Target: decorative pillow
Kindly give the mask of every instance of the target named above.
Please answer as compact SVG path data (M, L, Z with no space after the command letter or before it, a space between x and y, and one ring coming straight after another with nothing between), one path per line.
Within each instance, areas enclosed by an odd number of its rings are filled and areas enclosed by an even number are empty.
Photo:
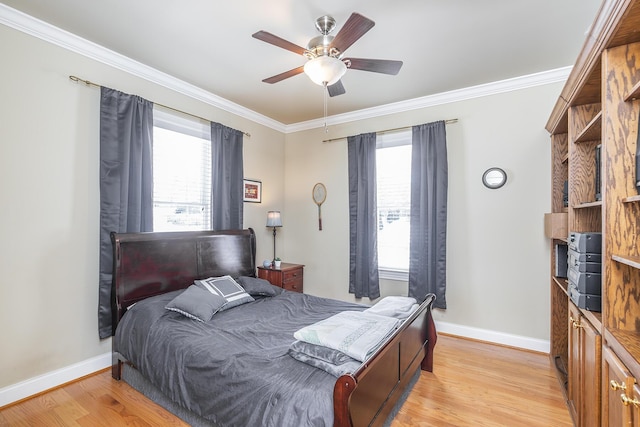
M203 322L209 322L215 313L222 310L227 302L225 298L194 285L190 285L188 288L177 296L165 306L166 309L177 312L189 318Z
M278 295L282 293L283 289L279 287L273 285L267 280L258 278L245 276L237 277L237 282L244 288L246 292L253 296L274 296Z
M226 299L226 304L222 307L220 311L226 310L233 307L249 302L255 301L253 297L252 297L230 276L226 275L221 277L213 277L202 280L196 280L194 284L208 291L213 294L221 296Z

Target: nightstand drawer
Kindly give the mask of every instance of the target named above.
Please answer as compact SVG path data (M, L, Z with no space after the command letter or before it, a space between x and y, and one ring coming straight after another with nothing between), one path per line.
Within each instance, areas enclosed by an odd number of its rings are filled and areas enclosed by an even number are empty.
M302 293L303 293L303 283L302 279L297 279L292 281L286 282L284 282L282 288L286 290Z
M287 282L298 281L302 282L303 276L303 269L301 268L300 268L292 270L284 271L283 278L283 282Z
M283 271L283 278L282 287L287 290L303 293L303 267L294 269Z

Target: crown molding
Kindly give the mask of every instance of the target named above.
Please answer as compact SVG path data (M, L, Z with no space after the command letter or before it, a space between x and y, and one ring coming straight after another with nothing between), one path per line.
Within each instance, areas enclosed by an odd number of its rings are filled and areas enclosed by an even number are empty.
M73 34L0 3L0 23L17 30L84 56L200 101L283 133L289 133L324 127L325 120L321 118L287 125L239 105L193 85ZM362 120L486 96L537 86L566 81L572 67L565 67L557 69L446 92L327 117L326 122L328 126Z
M177 92L215 107L284 133L285 125L281 123L186 82L113 51L12 8L0 3L0 23L17 30L58 46L128 73Z
M465 88L412 99L380 106L327 117L327 126L334 125L399 113L456 102L493 95L552 83L565 82L573 67L569 66L552 70ZM285 133L289 133L318 128L324 126L324 119L316 119L286 126Z

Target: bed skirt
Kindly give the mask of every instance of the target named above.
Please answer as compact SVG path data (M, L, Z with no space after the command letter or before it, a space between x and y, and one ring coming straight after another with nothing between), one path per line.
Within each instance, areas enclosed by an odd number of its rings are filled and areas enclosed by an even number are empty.
M151 400L157 404L193 427L222 427L179 405L168 398L162 392L139 373L139 371L129 365L123 364L122 380ZM420 377L421 370L417 369L400 398L396 403L384 423L384 427L389 427Z
M157 404L193 427L221 427L216 424L181 406L171 400L149 381L136 369L124 363L121 379L148 398Z

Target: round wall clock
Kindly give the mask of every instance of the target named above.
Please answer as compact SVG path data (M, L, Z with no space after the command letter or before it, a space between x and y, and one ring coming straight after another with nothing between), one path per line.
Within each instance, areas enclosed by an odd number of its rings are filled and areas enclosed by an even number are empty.
M492 167L485 171L482 177L482 181L484 185L488 188L493 189L497 189L501 187L505 184L507 180L507 176L506 172L502 169L497 167Z
M317 204L318 208L318 218L319 230L322 230L321 206L326 199L327 193L326 187L321 183L317 183L313 188L312 193L313 200Z

